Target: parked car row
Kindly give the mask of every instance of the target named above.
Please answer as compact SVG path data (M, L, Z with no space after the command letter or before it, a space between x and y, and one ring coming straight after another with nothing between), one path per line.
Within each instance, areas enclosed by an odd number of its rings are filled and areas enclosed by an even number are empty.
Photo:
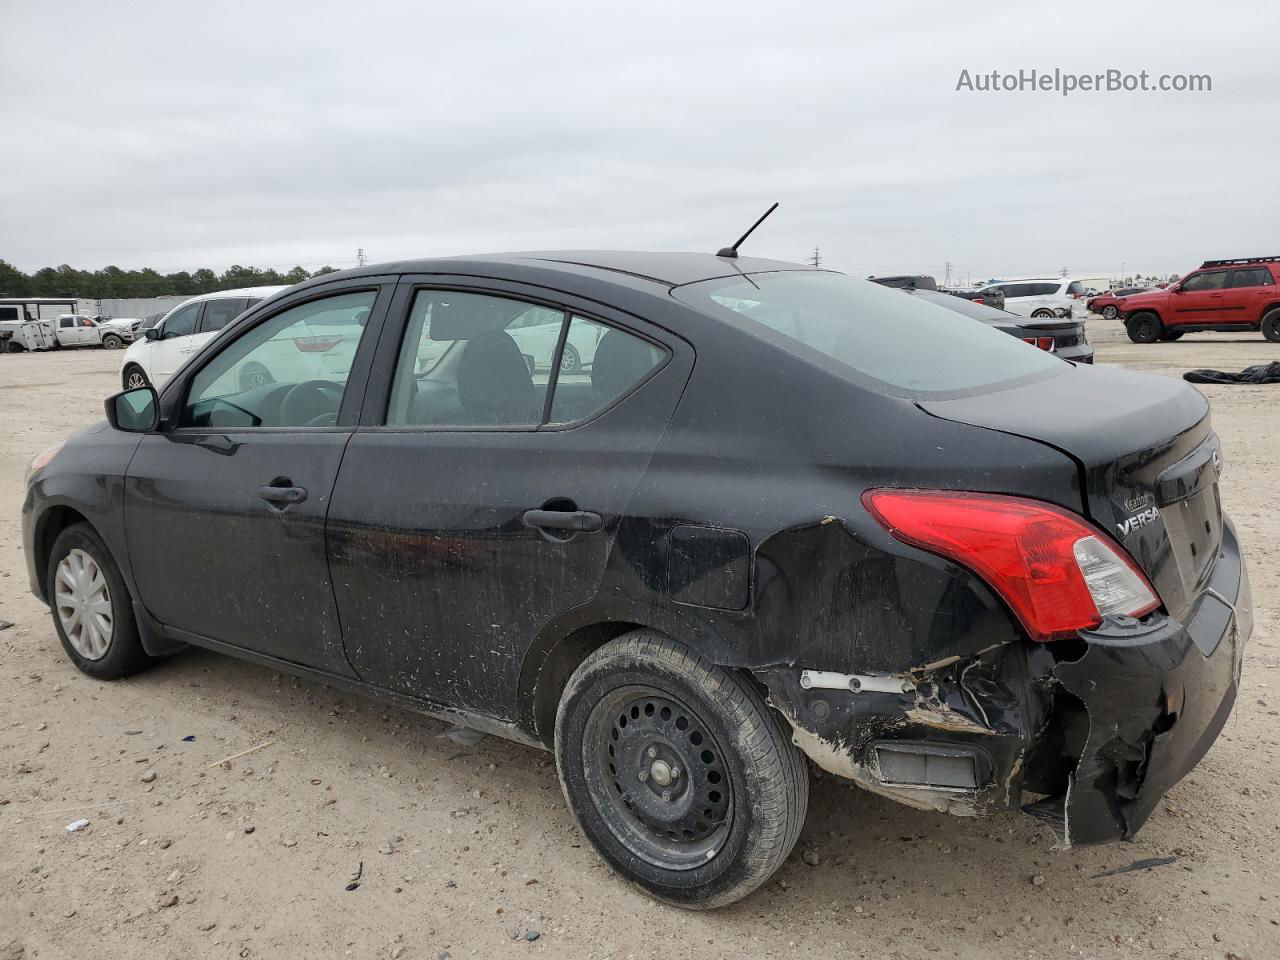
M64 314L52 319L19 319L0 321L0 349L10 353L51 349L82 347L101 347L109 349L118 349L133 341L135 320L131 318L113 318L91 317L80 314Z

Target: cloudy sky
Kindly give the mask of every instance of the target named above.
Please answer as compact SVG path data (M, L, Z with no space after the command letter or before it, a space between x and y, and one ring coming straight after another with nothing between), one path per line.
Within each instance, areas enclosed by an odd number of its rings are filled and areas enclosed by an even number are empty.
M350 265L359 246L374 260L486 251L575 247L709 250L730 242L774 199L782 206L746 247L751 253L799 260L820 245L825 263L860 274L909 271L942 274L949 260L958 278L1071 272L1184 270L1209 257L1277 253L1280 5L1269 3L709 3L407 2L203 3L0 0L0 131L0 257L28 270L47 265L151 267ZM957 92L960 75L1033 69L1088 74L1109 70L1212 75L1211 93Z

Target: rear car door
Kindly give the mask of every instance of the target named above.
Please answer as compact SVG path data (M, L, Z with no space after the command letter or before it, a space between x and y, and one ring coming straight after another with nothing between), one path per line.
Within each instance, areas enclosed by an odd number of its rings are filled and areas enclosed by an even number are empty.
M1275 301L1276 287L1270 268L1262 266L1232 270L1228 279L1223 298L1224 322L1256 324L1260 322L1263 309Z
M524 655L549 621L594 596L618 527L692 369L692 350L685 342L643 321L571 297L507 282L419 278L401 284L375 360L364 417L343 461L329 516L330 562L348 657L364 680L411 696L502 719L512 719ZM560 325L557 347L550 357L516 341L547 325ZM575 344L576 365L563 362L565 343Z
M1224 291L1228 270L1210 270L1193 274L1181 283L1177 290L1169 296L1170 309L1166 324L1181 325L1218 324L1231 321L1224 318Z
M163 392L163 429L142 439L127 473L124 512L130 559L143 605L155 618L174 631L337 674L352 673L344 657L325 551L324 526L335 478L358 414L377 326L394 286L366 278L304 289L272 306L187 370ZM241 369L297 337L309 335L308 319L343 312L375 319L351 327L353 343L347 370L332 370L324 380L308 375L242 389Z
M204 302L196 302L180 308L166 318L160 326L160 339L152 342L148 360L151 368L148 374L153 383L164 384L186 360L190 353L190 340L197 330L201 311L204 306Z

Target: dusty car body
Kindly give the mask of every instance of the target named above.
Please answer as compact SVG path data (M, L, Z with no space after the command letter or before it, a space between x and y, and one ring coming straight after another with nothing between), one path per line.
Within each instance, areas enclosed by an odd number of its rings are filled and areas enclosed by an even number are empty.
M153 657L195 644L338 685L555 751L571 806L597 849L620 872L661 898L688 906L720 905L746 894L780 862L796 839L807 799L797 748L819 767L896 801L968 816L1021 808L1053 825L1064 843L1096 843L1133 835L1162 794L1204 755L1231 711L1252 613L1243 559L1217 490L1221 450L1203 396L1176 380L1064 362L950 310L841 275L768 260L692 254L546 253L406 262L340 273L302 283L241 316L155 395L148 387L119 396L147 411L135 424L116 411L40 460L32 473L21 520L32 591L49 602L61 568L62 539L80 530L77 548L118 567L132 606L115 616L136 620L140 649ZM442 360L425 371L407 332L423 295L447 318L458 292L522 305L493 313L492 329L458 340L464 360L473 343L505 348L500 325L535 303L644 342L649 363L607 404L575 420L553 416L560 392L586 389L616 366L603 336L589 373L557 379L558 363L547 363L544 412L527 425L395 423L397 378L415 376L406 410L440 394ZM766 697L756 715L786 735L769 748L787 774L768 866L743 879L720 868L750 851L754 779L731 722L717 727L715 698L696 700L714 750L702 746L706 809L673 813L656 846L625 832L660 820L680 799L671 783L697 763L667 721L681 671L642 681L649 700L612 715L619 757L637 728L653 739L633 773L614 770L611 743L593 741L565 703L591 697L590 668L601 655L646 678L645 669L674 661L714 679L709 688L735 690L734 709ZM373 304L336 403L301 426L268 428L192 415L187 393L255 328L323 296L367 294ZM1019 575L989 574L985 549L967 553L926 541L929 526L951 509L1030 522ZM582 799L599 767L581 757L606 745L618 808ZM1043 525L1071 531L1066 563L1053 566L1034 539ZM1066 588L1084 605L1053 610L1051 627L1035 605ZM242 406L290 386L255 387ZM534 376L511 346L514 378Z

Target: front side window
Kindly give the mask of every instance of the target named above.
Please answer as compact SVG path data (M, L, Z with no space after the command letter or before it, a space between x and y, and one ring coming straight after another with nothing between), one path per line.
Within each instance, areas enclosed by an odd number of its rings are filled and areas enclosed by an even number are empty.
M181 426L221 429L268 427L322 427L334 425L357 349L365 329L363 323L376 299L375 290L337 295L303 303L275 315L229 342L192 378L181 418Z
M1193 275L1183 282L1181 286L1182 291L1190 292L1223 289L1226 276L1226 271L1213 271Z
M206 302L201 324L202 332L212 332L220 330L232 319L246 310L247 300L240 298L211 300Z
M195 303L181 308L164 321L162 328L162 339L167 339L189 335L195 332L195 326L202 303Z
M958 316L951 309L864 281L833 273L778 272L738 278L709 280L676 288L672 294L684 303L813 364L894 396L931 396L970 393L1069 369L1063 362L979 321Z

